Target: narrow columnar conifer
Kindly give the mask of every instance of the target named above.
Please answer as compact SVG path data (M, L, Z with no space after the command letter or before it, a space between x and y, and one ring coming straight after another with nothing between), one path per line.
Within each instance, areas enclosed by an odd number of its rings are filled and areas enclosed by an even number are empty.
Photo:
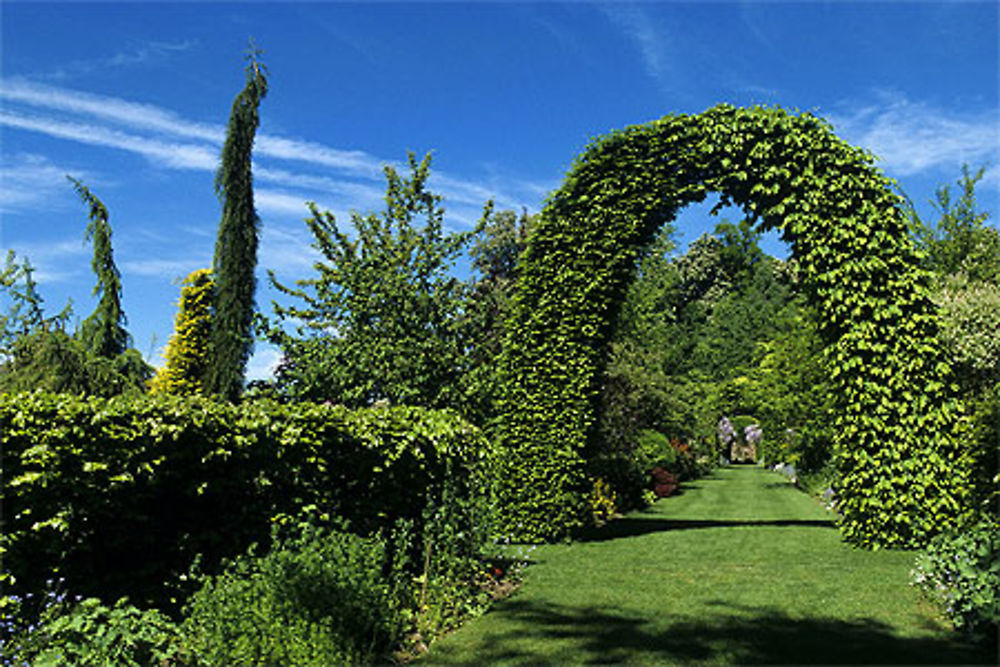
M77 336L90 354L111 359L121 354L129 347L131 337L124 327L126 321L121 302L122 287L120 273L114 261L111 240L112 233L107 207L80 181L68 176L75 190L89 210L90 221L85 231L85 239L93 243L92 268L98 279L93 292L99 299L96 309L82 324Z
M202 393L202 380L208 360L208 353L210 341L212 305L214 283L210 269L200 269L189 274L183 283L176 316L174 332L170 338L165 353L166 364L149 383L150 393L181 395Z
M259 122L259 105L269 89L265 69L259 61L260 52L251 43L246 70L246 84L233 102L220 164L215 177L215 189L222 206L213 266L216 283L212 324L211 361L206 370L204 387L207 392L228 400L236 400L242 391L246 364L252 351L252 324L255 305L255 273L260 220L254 206L252 178L252 149Z

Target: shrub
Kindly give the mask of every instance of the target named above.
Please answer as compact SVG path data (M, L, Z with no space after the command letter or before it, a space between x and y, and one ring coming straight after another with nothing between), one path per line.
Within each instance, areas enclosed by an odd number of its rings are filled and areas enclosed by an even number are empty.
M477 537L489 529L487 467L490 449L479 431L450 412L403 407L351 410L338 406L306 404L286 406L268 402L246 402L237 406L216 403L204 397L143 396L108 400L35 393L18 395L0 394L0 445L4 452L3 488L4 526L0 546L4 551L4 588L16 594L38 591L57 568L73 591L113 599L126 595L144 606L166 605L185 590L169 592L163 586L187 570L196 554L203 554L209 567L267 538L271 518L277 514L295 515L304 508L349 519L353 531L368 534L389 528L399 519L410 520L419 536L429 509L448 514L453 529Z
M593 479L593 490L590 498L593 518L595 525L602 525L613 518L617 510L617 499L615 491L609 483L600 478Z
M654 492L658 498L667 497L674 494L679 487L679 483L676 476L660 467L655 467L650 472Z
M186 654L182 647L180 631L176 624L157 610L140 610L123 598L109 608L95 597L69 602L64 594L49 593L37 624L22 626L10 636L5 637L2 646L5 664L58 665L127 665L176 664L185 662ZM19 600L7 598L8 607L20 607ZM8 663L6 659L18 661Z
M635 451L635 458L641 470L645 472L657 467L672 469L678 458L678 453L668 437L654 430L647 429L640 432Z
M930 542L923 554L918 557L912 580L933 599L941 603L956 627L971 634L991 633L995 639L995 629L1000 620L1000 525L996 518L983 519L961 531L939 535Z
M614 494L617 511L621 512L644 507L648 504L648 500L645 496L648 488L648 478L647 471L640 466L633 457L624 452L613 452L588 460L587 465L590 479L602 479ZM593 486L590 493L593 494Z
M388 541L378 537L364 538L339 530L302 523L284 536L278 528L272 534L271 548L264 556L256 556L253 549L232 561L220 575L199 577L201 588L189 599L183 629L188 642L201 663L209 665L255 664L318 665L370 662L386 653L398 640L404 627L406 584L399 559L393 560Z

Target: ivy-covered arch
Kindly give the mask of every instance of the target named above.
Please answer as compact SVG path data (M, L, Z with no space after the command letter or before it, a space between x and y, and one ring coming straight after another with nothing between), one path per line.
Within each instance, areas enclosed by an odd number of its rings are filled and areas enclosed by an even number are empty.
M962 512L968 469L961 453L959 407L949 382L950 372L936 343L937 317L891 181L873 166L872 155L837 138L827 123L809 114L792 115L782 110L721 105L698 115L673 115L596 139L577 159L560 188L550 197L527 244L503 357L504 386L497 432L504 453L498 469L500 531L528 541L562 536L585 520L588 485L582 453L591 430L610 330L641 250L679 209L714 192L753 215L763 229L779 229L800 264L807 291L819 311L829 371L837 389L838 409L836 451L844 539L862 546L915 546L953 521Z

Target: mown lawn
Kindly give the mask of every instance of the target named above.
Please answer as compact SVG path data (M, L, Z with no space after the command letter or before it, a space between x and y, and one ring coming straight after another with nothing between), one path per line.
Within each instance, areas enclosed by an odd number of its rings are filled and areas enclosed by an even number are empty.
M996 656L962 643L908 582L913 553L857 551L841 543L830 514L816 501L793 488L783 477L756 467L730 467L685 486L684 493L612 523L579 543L542 546L533 552L522 588L487 614L433 645L421 663L450 664L628 663L633 664L711 663L716 664L956 664L996 664Z

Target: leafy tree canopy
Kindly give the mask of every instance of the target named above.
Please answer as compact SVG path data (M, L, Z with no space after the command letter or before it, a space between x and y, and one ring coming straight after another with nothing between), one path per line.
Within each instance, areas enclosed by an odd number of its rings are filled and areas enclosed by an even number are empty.
M463 330L466 288L449 270L476 232L446 233L441 197L426 189L432 159L429 154L418 162L412 152L409 156L410 177L404 177L387 165L386 209L382 213L351 214L352 236L340 229L333 215L309 204L312 216L306 221L321 259L315 263L316 277L297 281L294 288L284 285L269 271L271 283L281 292L294 298L300 305L274 305L277 322L265 325L268 338L282 348L283 360L276 373L279 392L296 399L327 400L351 406L365 406L379 401L434 407L461 407L458 388L469 363ZM280 322L297 323L295 336L283 330Z

